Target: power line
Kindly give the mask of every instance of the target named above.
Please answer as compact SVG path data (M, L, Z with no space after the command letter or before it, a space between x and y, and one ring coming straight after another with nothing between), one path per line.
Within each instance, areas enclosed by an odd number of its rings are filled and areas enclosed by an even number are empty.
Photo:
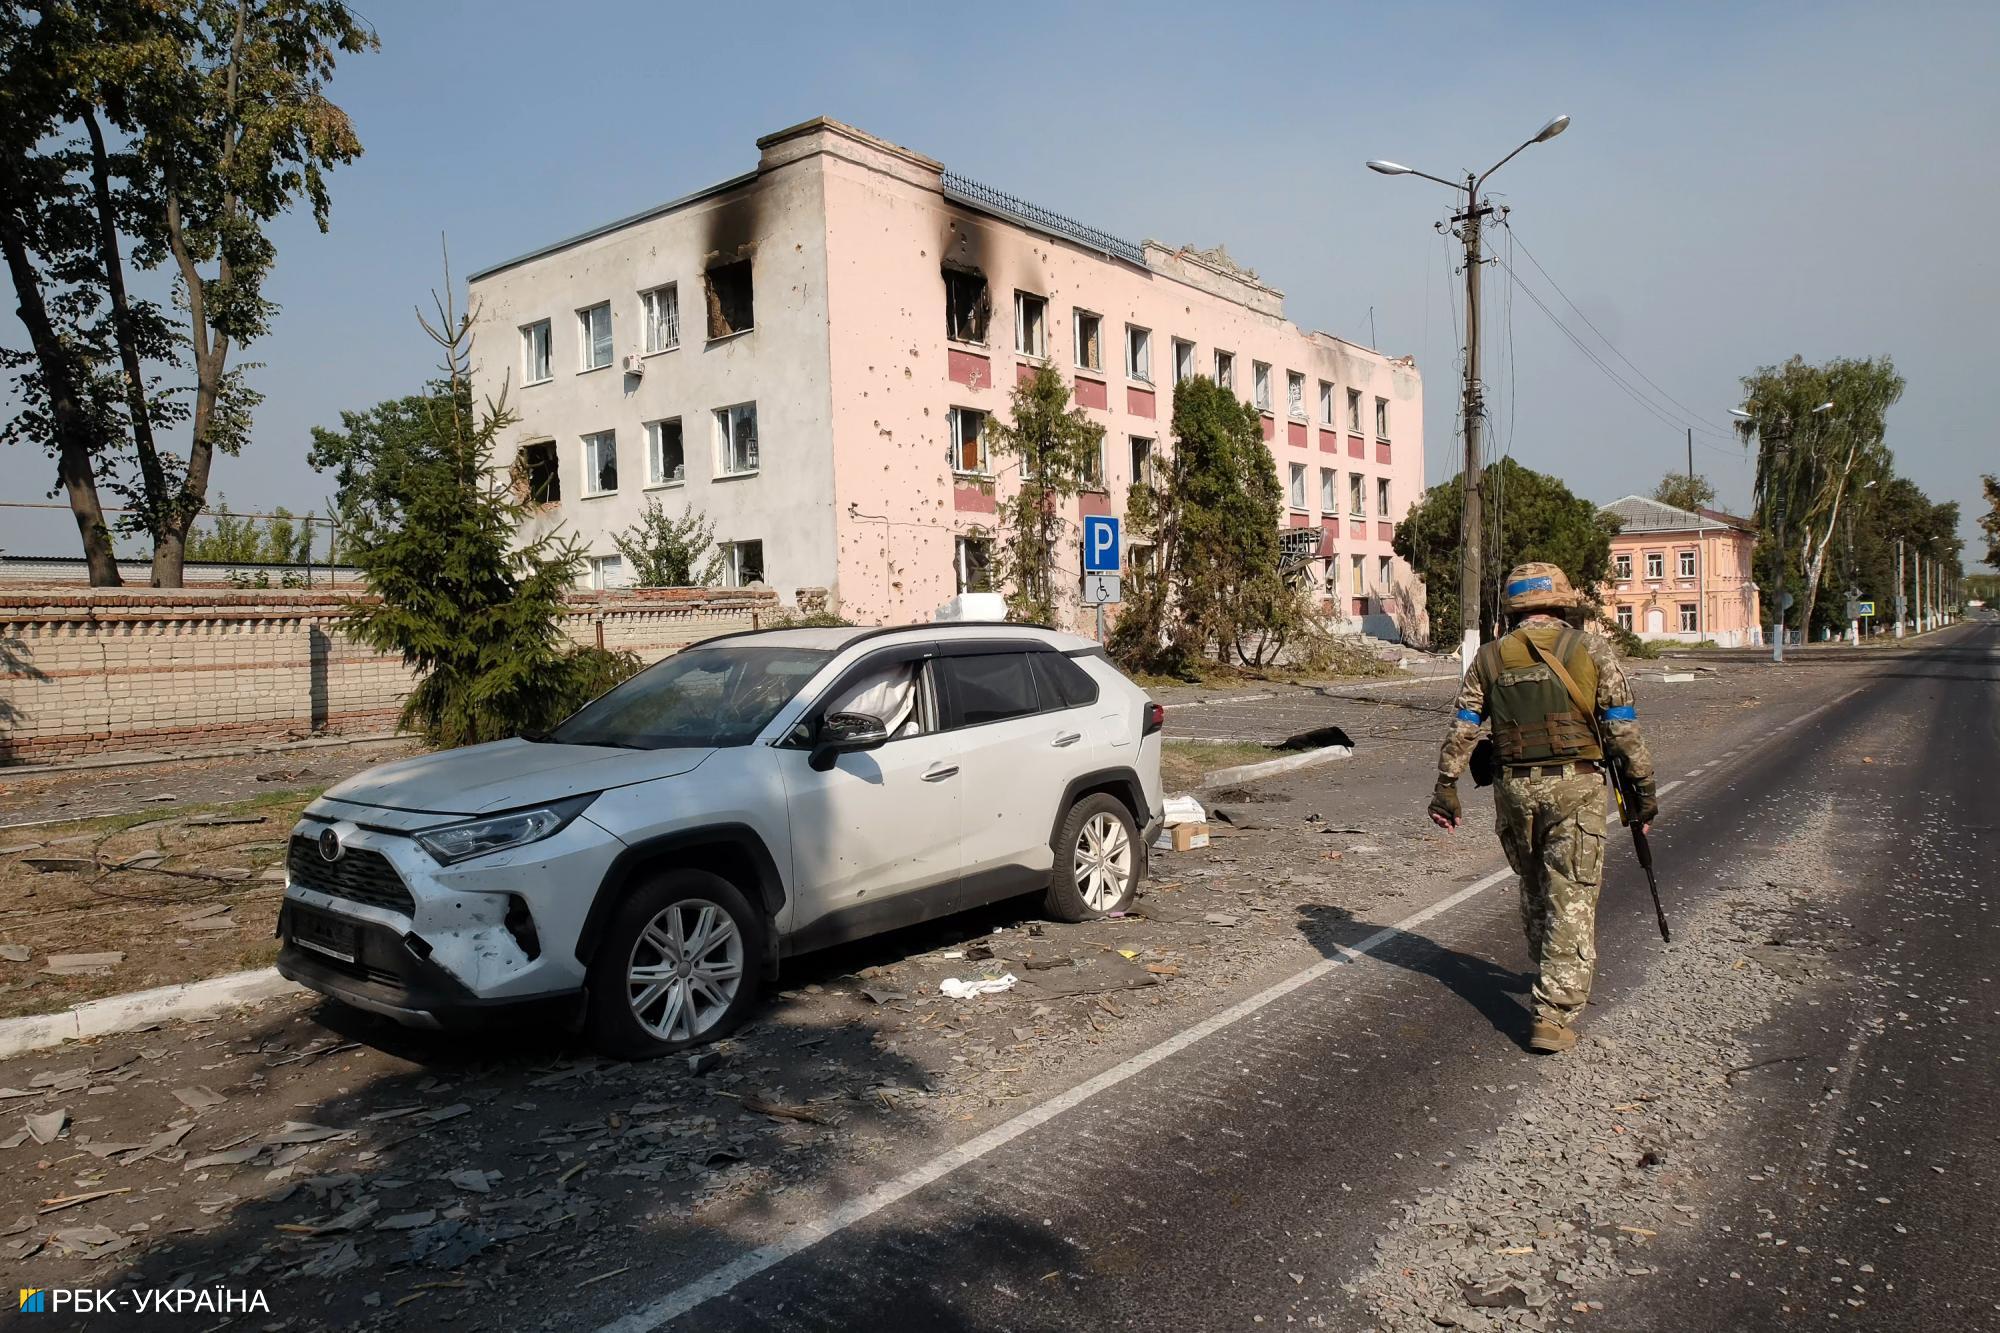
M1604 335L1604 331L1590 321L1590 316L1584 313L1584 309L1571 299L1569 293L1562 290L1562 286L1542 265L1542 261L1534 257L1534 250L1530 250L1525 242L1520 242L1520 251L1528 257L1528 262L1534 265L1534 269L1548 279L1548 283L1564 301L1566 305L1576 311L1576 316L1586 324L1590 324L1590 329L1612 352L1618 359L1632 367L1632 372L1653 386L1652 390L1673 404L1693 419L1687 422L1699 431L1702 426L1702 415L1687 404L1654 382L1654 378L1636 366L1630 357L1618 350L1618 345ZM1502 218L1499 225L1508 227L1508 237L1510 241L1514 240L1514 230L1506 218Z

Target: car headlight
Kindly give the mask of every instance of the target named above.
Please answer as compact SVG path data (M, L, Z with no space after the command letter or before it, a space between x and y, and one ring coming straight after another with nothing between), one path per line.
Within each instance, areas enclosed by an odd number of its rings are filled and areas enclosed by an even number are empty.
M572 822L596 797L592 794L434 829L416 835L416 841L440 863L448 865L493 852L527 845L550 837Z

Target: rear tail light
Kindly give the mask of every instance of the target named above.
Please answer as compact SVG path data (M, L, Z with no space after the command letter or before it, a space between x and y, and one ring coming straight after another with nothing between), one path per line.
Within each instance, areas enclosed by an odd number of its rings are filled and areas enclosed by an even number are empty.
M1145 706L1143 716L1142 735L1150 735L1162 730L1166 711L1163 705L1149 700Z

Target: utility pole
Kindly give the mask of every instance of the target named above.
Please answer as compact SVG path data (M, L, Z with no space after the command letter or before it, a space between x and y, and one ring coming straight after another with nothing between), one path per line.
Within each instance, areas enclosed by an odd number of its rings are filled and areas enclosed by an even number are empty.
M1899 640L1904 637L1904 618L1906 607L1904 591L1904 553L1902 539L1896 539L1896 590L1894 599L1895 619L1894 637Z
M1370 160L1367 168L1383 175L1415 175L1463 193L1463 206L1453 217L1464 245L1467 346L1463 400L1464 444L1464 503L1462 508L1460 602L1463 627L1461 672L1469 672L1481 640L1481 598L1483 557L1481 534L1483 476L1481 465L1480 440L1483 407L1480 389L1479 304L1482 225L1494 208L1481 200L1482 183L1527 147L1553 139L1569 126L1568 115L1554 116L1532 137L1482 173L1466 173L1463 184L1388 161Z
M1463 391L1464 487L1461 527L1460 602L1465 625L1461 651L1462 672L1469 672L1481 640L1483 477L1481 445L1482 396L1480 386L1480 315L1481 235L1484 218L1492 213L1491 205L1481 206L1477 194L1478 178L1467 174L1465 208L1451 220L1460 226L1464 247L1466 295L1466 353Z
M1692 451L1692 430L1690 426L1687 430L1687 473L1691 486L1695 479L1695 472Z

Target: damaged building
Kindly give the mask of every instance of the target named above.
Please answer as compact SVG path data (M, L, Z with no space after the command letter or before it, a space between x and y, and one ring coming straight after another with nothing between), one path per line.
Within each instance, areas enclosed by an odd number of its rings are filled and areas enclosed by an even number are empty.
M1064 374L1077 405L1106 428L1101 459L1072 516L1124 513L1127 489L1170 451L1173 386L1193 374L1230 386L1259 410L1285 496L1286 568L1316 581L1326 606L1374 633L1392 635L1407 611L1408 570L1391 552L1393 525L1423 491L1421 380L1415 364L1287 321L1281 294L1224 252L1129 242L950 173L938 161L822 118L761 138L755 171L473 274L481 395L505 397L516 415L495 458L533 508L536 531L559 527L584 545L594 587L632 582L613 540L656 499L671 516L697 510L712 520L727 582L824 591L830 606L856 622L923 619L954 592L985 589L994 567L998 503L1020 479L989 447L989 421L1006 418L1012 386L1045 363Z

